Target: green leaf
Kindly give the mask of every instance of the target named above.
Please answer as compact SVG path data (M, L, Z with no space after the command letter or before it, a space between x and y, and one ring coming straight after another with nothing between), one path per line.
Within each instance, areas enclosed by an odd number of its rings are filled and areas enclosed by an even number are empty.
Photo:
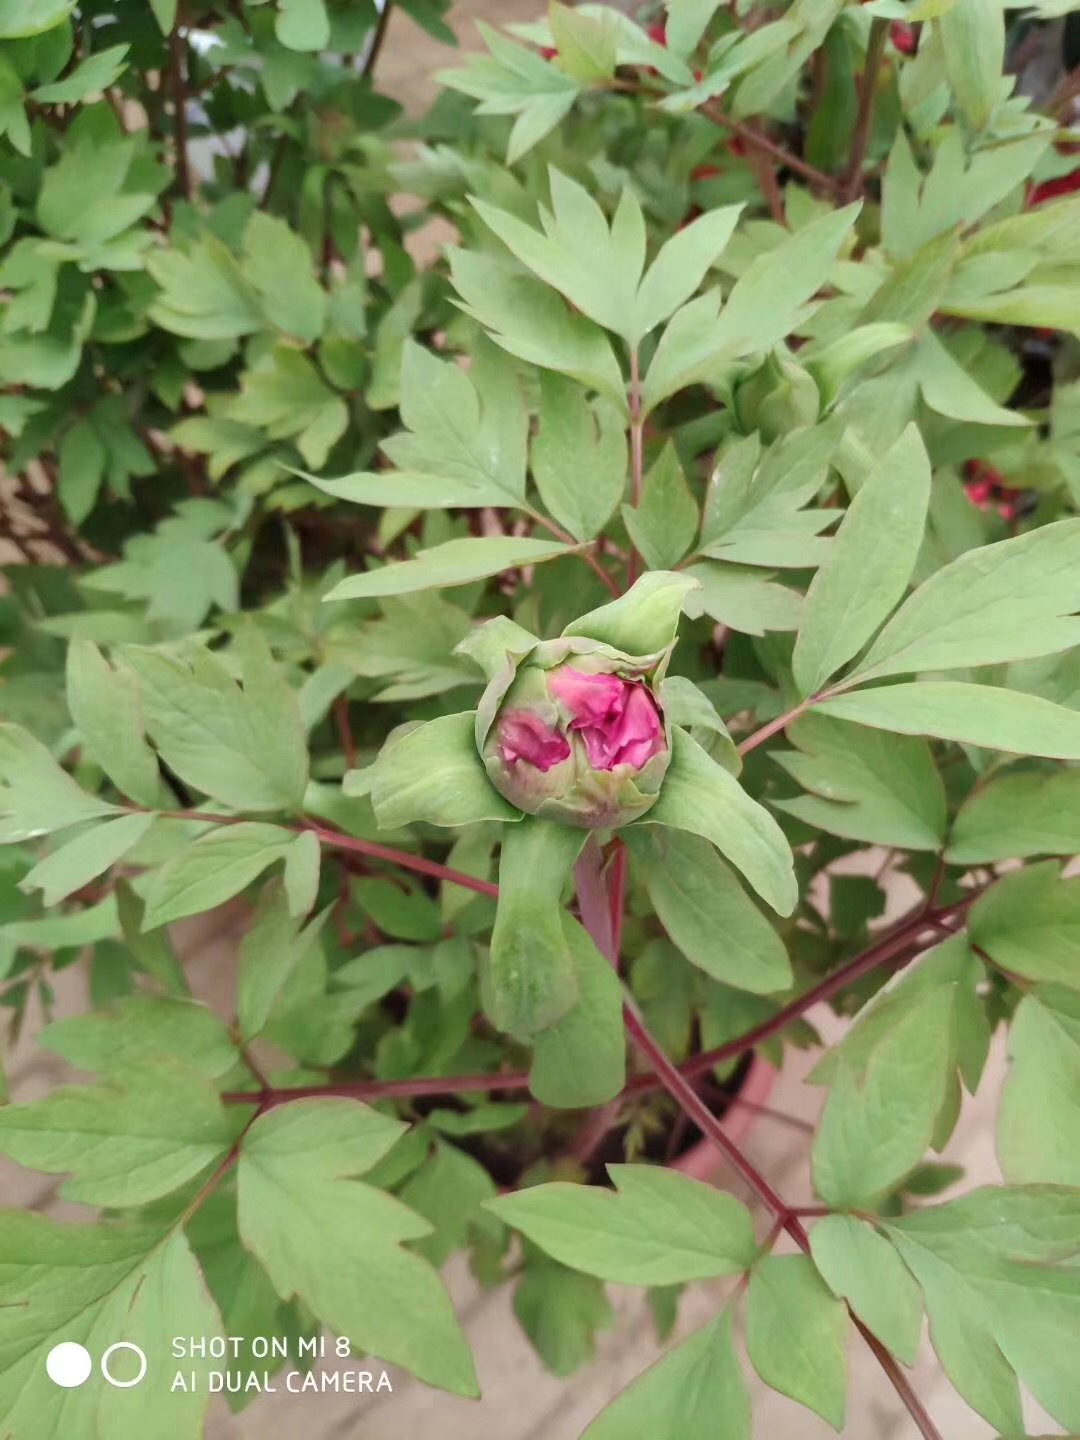
M745 634L761 635L769 631L794 631L799 627L803 603L802 594L774 582L769 572L705 559L688 567L683 572L700 586L700 592L688 596L685 612L695 618L698 606L715 620Z
M828 557L811 582L793 657L793 674L803 697L817 692L862 647L902 597L913 572L922 541L930 495L931 467L917 427L909 425L854 497L839 528Z
M552 0L548 8L548 18L561 66L572 77L585 83L609 79L613 76L616 63L615 32L611 17L603 14L596 18L578 12Z
M561 903L563 888L586 839L585 831L528 816L518 825L504 830L500 860L498 906L491 942L485 1009L499 1030L529 1036L550 1026L571 1009L577 996L577 966Z
M299 1296L323 1323L349 1338L358 1350L404 1367L428 1383L466 1396L478 1393L471 1357L439 1278L428 1263L401 1246L431 1233L430 1225L387 1194L351 1178L370 1169L398 1139L406 1127L355 1102L336 1098L296 1101L257 1118L245 1137L239 1157L238 1222L243 1243L261 1261L281 1297Z
M946 792L926 740L889 735L861 726L827 718L814 710L787 727L786 734L798 750L770 754L809 794L793 800L773 800L774 806L828 833L868 843L939 852L947 832Z
M574 963L578 997L566 1013L534 1037L529 1082L531 1092L543 1105L563 1109L602 1105L621 1093L626 1081L626 1047L622 1015L622 989L617 974L580 925L569 916L562 915L564 933Z
M324 50L331 42L331 27L324 0L279 0L279 7L275 27L276 36L280 43L290 49L303 52Z
M743 207L732 205L711 210L686 224L667 239L641 282L636 300L636 319L633 344L668 318L692 296L723 251L731 237Z
M251 926L240 945L237 987L237 1017L242 1039L247 1043L263 1030L283 988L312 945L316 943L329 912L325 912L304 929L289 906L285 885L279 881L271 881L263 890Z
M306 830L295 837L285 855L284 872L284 887L290 915L302 917L310 912L317 898L321 871L321 845L314 831Z
M972 129L978 131L985 127L1001 95L1005 52L1005 27L1004 10L1001 0L957 0L936 20L949 85L959 111Z
M99 94L111 87L126 68L124 60L130 49L129 45L117 45L90 55L62 80L37 87L32 93L32 98L40 104L76 104L95 94Z
M587 541L598 535L615 511L624 492L627 472L627 447L622 419L609 407L590 407L580 386L565 378L545 371L540 374L541 402L538 430L531 451L531 468L541 499L553 518L578 540Z
M840 247L858 215L858 206L850 206L814 220L753 261L737 281L717 320L717 296L711 292L677 310L661 337L645 378L644 401L647 412L682 387L714 377L720 363L758 351L771 349L792 331L808 302L828 279Z
M649 571L642 575L625 594L583 615L565 627L563 636L582 636L599 641L631 655L651 655L668 649L674 643L683 601L688 593L696 588L696 582L678 573L667 571Z
M475 1159L461 1150L440 1140L436 1142L433 1151L411 1175L399 1192L400 1200L432 1225L434 1233L413 1243L413 1249L437 1268L442 1266L454 1251L467 1249L474 1227L502 1229L480 1206L496 1194L496 1187L487 1170Z
M18 920L0 923L0 938L16 945L51 950L84 947L119 934L119 920L115 895L107 895L103 900L84 909L61 915L50 915L28 920Z
M117 814L117 807L85 792L59 767L48 750L27 732L16 725L0 724L0 843L12 843L51 833L101 816Z
M173 1059L209 1079L221 1078L237 1065L239 1055L223 1022L202 1004L190 1000L133 994L120 999L112 1008L54 1022L40 1034L41 1048L60 1055L79 1069L105 1074L124 1074L137 1068L150 1066L163 1057Z
M212 909L237 894L268 867L285 856L293 841L292 833L275 826L257 822L242 822L216 828L202 835L167 861L155 875L147 895L143 928L148 931L186 916Z
M1017 1378L1066 1430L1075 1431L1080 1400L1073 1358L1053 1338L1075 1327L1080 1301L1075 1266L1078 1244L1077 1191L1051 1186L1002 1188L985 1187L957 1200L887 1222L887 1232L922 1288L930 1319L930 1338L951 1380L967 1401L1004 1435L1023 1432Z
M515 1289L513 1300L514 1313L547 1369L558 1377L568 1377L594 1357L596 1331L612 1326L614 1314L601 1281L561 1265L536 1252L529 1254L524 1272Z
M845 1343L848 1332L848 1316L844 1305L830 1293L807 1255L769 1256L761 1260L752 1271L746 1302L746 1342L750 1360L761 1379L772 1388L815 1411L838 1431L843 1429L846 1404L846 1368Z
M967 682L922 681L869 688L840 695L816 705L817 712L900 734L923 735L1019 754L1061 759L1080 759L1080 712L1030 694Z
M329 452L346 431L349 423L349 411L344 399L325 382L318 367L302 353L285 342L262 353L254 365L242 374L239 394L231 397L222 412L226 418L264 431L269 439L293 438L306 464L318 468L326 462Z
M685 479L674 443L669 440L646 475L640 503L635 507L623 505L622 513L630 538L651 570L671 570L687 554L698 528L699 510Z
M236 1114L230 1117L212 1090L184 1067L159 1061L99 1085L60 1088L34 1104L0 1107L0 1151L24 1165L50 1173L70 1174L61 1191L68 1199L112 1208L145 1204L175 1190L223 1159L239 1128Z
M1056 862L1047 861L1028 866L1001 878L977 900L969 915L969 928L972 944L1005 970L1035 981L1057 983L1080 990L1080 878L1059 880L1060 868Z
M699 835L711 842L744 876L760 896L781 915L790 915L799 897L790 848L780 828L766 810L749 796L736 779L713 759L682 729L672 729L673 756L658 799L639 824L657 824Z
M221 1335L221 1324L184 1236L175 1224L126 1223L58 1224L39 1215L8 1210L0 1218L0 1344L0 1410L9 1435L45 1437L107 1435L113 1440L140 1440L150 1434L165 1440L187 1440L201 1432L209 1398L209 1372L220 1362L192 1357L184 1363L196 1375L193 1388L173 1392L174 1367L166 1362L175 1336L196 1336L208 1343ZM83 1344L96 1359L117 1340L137 1344L149 1358L146 1378L135 1388L116 1388L95 1377L73 1403L72 1392L48 1381L44 1361L54 1346L65 1341ZM125 1376L125 1355L111 1358L114 1375ZM27 1325L28 1313L38 1318Z
M423 508L521 506L524 498L527 418L514 370L488 346L479 347L471 375L452 360L442 360L411 340L405 344L402 370L400 408L407 430L383 442L382 448L398 470L367 472L327 481L308 476L321 490L339 499L370 505L413 505Z
M952 356L931 329L920 338L914 362L924 402L938 414L972 424L1022 426L1032 423L1028 417L996 404L987 393Z
M545 284L510 263L503 263L485 254L451 248L447 251L453 284L464 301L463 309L486 328L492 340L506 351L531 364L557 372L598 392L625 414L627 401L624 380L609 339L599 327L571 308Z
M881 1035L867 1057L841 1054L813 1149L814 1187L828 1205L837 1209L864 1207L891 1191L921 1161L932 1140L945 1097L951 1052L953 994L935 988L917 996L915 1002Z
M444 717L393 733L376 758L371 787L371 799L380 828L393 830L419 820L445 826L461 826L485 820L519 821L522 815L496 792L488 778L477 749L474 711Z
M1072 617L1080 607L1080 518L1047 525L1018 537L971 550L941 569L915 591L884 628L853 673L866 680L915 671L971 667L1050 654L1080 643L1080 621Z
M922 1304L917 1285L892 1246L869 1223L848 1215L829 1215L815 1223L810 1235L813 1260L826 1283L837 1297L848 1302L857 1317L906 1365L915 1364L921 1334Z
M673 831L640 839L630 831L631 847L642 863L643 876L651 902L668 935L687 959L713 978L750 993L767 994L785 990L792 984L792 973L783 941L709 843L695 836Z
M105 446L89 422L78 422L66 433L60 447L58 492L64 512L73 525L78 526L84 522L96 504L105 473L107 458Z
M154 14L162 33L168 35L172 30L175 24L178 0L150 0L150 7Z
M145 739L137 680L130 671L119 665L111 666L91 640L77 636L69 644L66 671L67 706L80 735L84 754L100 766L123 794L138 804L154 807L159 801L160 782L156 756Z
M242 686L238 685L220 661L206 649L192 646L182 659L148 649L130 648L124 657L138 675L147 728L163 760L182 780L222 803L243 810L265 811L300 808L308 780L307 750L296 698L274 661L266 642L252 625L239 635L235 647L240 659Z
M75 9L76 0L0 0L0 40L18 39L44 33L56 26Z
M258 296L244 277L238 262L222 240L212 233L204 233L187 251L171 248L148 251L145 267L162 291L149 310L149 318L170 333L194 339L232 339L255 333L263 328L264 320Z
M1043 1182L1080 1188L1080 994L1057 986L1042 986L1023 997L1009 1030L1009 1069L1002 1093L998 1114L997 1152L1004 1176L1013 1184Z
M43 904L49 908L81 888L109 868L140 841L156 817L151 814L132 814L96 824L74 839L68 841L37 864L19 885L21 889L41 888Z
M688 58L704 35L713 16L720 6L720 0L668 0L665 33L667 45L678 57Z
M242 273L259 294L267 320L285 334L310 343L322 335L326 318L327 297L313 275L311 254L306 243L285 221L256 210L245 229Z
M617 1397L584 1432L581 1440L638 1440L645 1435L651 1440L684 1440L688 1437L712 1433L724 1440L751 1440L751 1418L749 1394L734 1351L730 1315L723 1314L670 1351Z
M614 1283L637 1285L667 1284L738 1273L753 1264L756 1251L750 1218L744 1207L731 1196L667 1169L642 1165L609 1165L608 1170L617 1190L556 1182L525 1189L488 1202L488 1208L559 1262Z
M422 550L409 560L348 577L335 586L324 598L329 601L395 595L467 584L513 568L535 564L569 553L571 548L562 543L523 537L492 536L455 539L428 550Z
M1071 855L1080 851L1080 770L1061 770L1052 774L1028 771L1003 775L972 791L962 805L953 824L946 856L951 863L964 865L994 863L1002 860L1042 855Z

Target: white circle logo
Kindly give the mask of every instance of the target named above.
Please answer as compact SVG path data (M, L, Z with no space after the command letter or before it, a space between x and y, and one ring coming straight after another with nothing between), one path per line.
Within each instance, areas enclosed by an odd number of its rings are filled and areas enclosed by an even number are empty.
M139 1384L145 1376L147 1369L147 1358L145 1352L138 1346L129 1342L115 1342L109 1346L102 1356L100 1363L101 1373L108 1383L116 1388L131 1388ZM108 1367L108 1361L117 1351L130 1351L138 1357L140 1369L133 1379L121 1380L114 1378Z
M68 1341L54 1346L48 1353L45 1363L48 1376L57 1385L64 1388L76 1388L84 1384L91 1374L92 1366L92 1358L88 1350L80 1343Z

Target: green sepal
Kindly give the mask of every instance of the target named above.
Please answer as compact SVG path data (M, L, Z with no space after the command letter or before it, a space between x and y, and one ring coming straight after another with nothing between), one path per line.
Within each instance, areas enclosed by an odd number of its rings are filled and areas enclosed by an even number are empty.
M740 871L762 899L781 915L789 915L799 900L791 849L780 827L766 809L751 798L732 775L712 758L684 731L672 726L672 758L656 803L637 824L659 824L697 834L710 841Z
M380 828L394 830L417 820L444 826L459 826L487 820L520 821L521 815L491 786L474 742L475 712L462 712L393 733L375 761L370 794Z
M683 601L688 592L698 587L698 582L683 574L658 570L645 572L624 595L576 619L564 629L563 636L586 636L629 654L637 655L668 650L674 643Z
M529 817L520 825L504 832L500 861L498 904L485 983L484 1006L494 1026L503 1031L528 1037L554 1024L571 1009L579 996L574 951L563 922L562 893L567 877L585 842L586 830Z

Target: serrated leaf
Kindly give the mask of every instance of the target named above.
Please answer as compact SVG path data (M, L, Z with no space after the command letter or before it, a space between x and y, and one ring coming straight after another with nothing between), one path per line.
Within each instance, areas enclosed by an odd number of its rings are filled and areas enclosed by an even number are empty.
M749 1215L742 1205L731 1196L665 1168L642 1165L609 1165L616 1190L557 1182L532 1187L488 1202L488 1208L560 1262L614 1283L655 1285L737 1273L754 1262L755 1244Z
M243 685L239 686L218 659L205 648L192 646L182 659L148 649L129 648L124 657L138 675L147 728L162 758L187 784L236 809L261 811L298 808L302 803L308 776L308 756L296 698L274 661L266 641L252 625L237 639Z
M36 1103L0 1107L0 1151L24 1165L50 1173L70 1174L61 1191L68 1199L110 1207L140 1206L174 1191L225 1157L244 1117L228 1114L211 1089L181 1065L157 1062L98 1085L60 1088Z
M922 541L930 495L931 467L917 427L910 425L854 497L837 532L828 557L811 582L793 657L793 674L803 697L817 692L862 647L902 597L913 572Z
M773 1256L763 1258L752 1271L746 1302L746 1344L751 1363L764 1383L813 1410L839 1431L843 1429L846 1405L846 1368L845 1345L849 1322L845 1306L831 1294L807 1255Z
M1005 53L1005 30L1004 7L1000 0L957 0L937 20L947 76L957 107L971 128L978 131L985 126L1000 95Z
M251 926L240 945L237 987L237 1017L241 1036L246 1043L260 1033L267 1023L277 1000L292 973L312 945L316 943L329 912L325 912L304 929L289 905L284 882L274 880L263 889Z
M638 823L657 824L698 835L710 841L743 874L763 900L781 915L789 915L797 903L798 893L790 847L771 814L751 798L734 777L714 760L684 731L675 727L672 732L672 759L657 802Z
M192 1356L187 1367L195 1372L194 1388L173 1392L174 1369L162 1363L177 1335L199 1336L209 1343L221 1335L221 1324L185 1238L175 1223L58 1224L38 1215L7 1211L0 1221L0 1412L11 1436L66 1436L78 1440L108 1434L111 1440L140 1440L151 1433L162 1440L189 1440L201 1431L209 1397L209 1372L218 1362ZM134 1388L117 1388L95 1378L72 1405L72 1392L54 1384L47 1376L44 1358L58 1342L82 1343L96 1358L118 1340L139 1346L148 1356L147 1376ZM125 1355L112 1356L113 1374L124 1376ZM28 1312L40 1318L33 1326L25 1323Z
M607 16L594 18L551 0L548 9L548 19L562 68L574 78L586 83L608 79L614 74L616 62L615 28Z
M271 324L288 335L310 343L322 334L326 317L327 297L312 273L312 256L304 240L281 219L256 210L245 229L242 273L259 294L265 316Z
M300 1296L321 1321L352 1340L357 1349L408 1369L426 1382L460 1394L478 1394L471 1356L435 1270L401 1245L431 1233L430 1225L392 1197L353 1178L371 1168L402 1134L404 1126L353 1101L336 1099L296 1101L258 1118L245 1136L239 1161L238 1222L243 1243L260 1259L281 1297Z
M650 837L645 847L633 836L632 849L643 858L643 875L652 905L672 941L689 961L713 978L750 993L765 994L786 990L792 984L792 973L783 941L706 839L673 831Z
M771 752L771 757L810 794L798 798L773 800L774 806L828 833L873 844L938 852L946 836L946 795L929 744L921 739L898 737L826 717L813 710L785 729L787 737L798 749L793 752Z
M32 93L34 100L40 104L76 104L93 95L106 91L126 69L124 61L130 47L126 45L117 45L90 55L62 80L37 87Z
M76 635L69 645L66 670L67 707L80 734L84 752L99 765L125 796L139 804L154 807L159 801L160 782L157 759L145 738L137 681L130 671L121 666L109 664L93 641Z

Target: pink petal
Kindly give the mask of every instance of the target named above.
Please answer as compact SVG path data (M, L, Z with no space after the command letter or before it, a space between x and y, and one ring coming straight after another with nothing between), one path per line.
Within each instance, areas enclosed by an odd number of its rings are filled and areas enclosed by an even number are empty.
M613 674L587 674L567 665L562 665L551 672L548 678L548 689L571 713L575 727L603 721L613 709L620 706L625 682Z
M550 729L539 716L529 711L520 710L503 713L499 722L499 746L504 762L512 764L522 760L540 770L546 772L569 757L571 748L565 737Z

